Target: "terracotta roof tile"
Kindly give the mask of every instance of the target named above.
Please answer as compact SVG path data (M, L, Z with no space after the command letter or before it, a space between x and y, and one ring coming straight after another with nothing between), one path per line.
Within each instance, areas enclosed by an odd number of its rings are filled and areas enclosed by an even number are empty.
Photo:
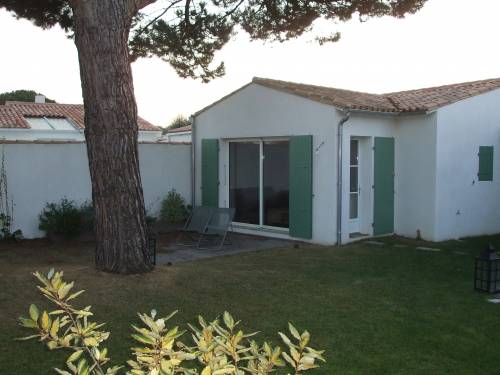
M387 98L382 95L359 92L320 86L310 85L259 78L254 78L253 82L257 84L303 97L319 102L341 108L368 110L374 110L386 112L396 112L397 110L391 102Z
M29 129L30 127L25 117L38 117L67 118L71 120L78 129L84 129L84 109L83 105L69 104L43 103L17 102L13 101L7 101L4 105L0 105L0 128L18 128ZM147 121L138 117L139 130L144 131L155 131L159 130L158 128Z
M421 108L427 110L434 110L440 107L465 99L491 91L500 88L500 78L469 82L448 85L421 89L383 94L387 97L391 98L395 105L403 111L410 111L414 108Z
M184 126L172 129L168 129L168 133L186 132L191 131L191 125L186 125L188 126Z
M477 81L406 91L383 94L373 94L340 89L260 78L254 78L253 82L260 85L306 98L315 101L344 109L397 113L431 111L443 106L477 95L500 88L500 78Z

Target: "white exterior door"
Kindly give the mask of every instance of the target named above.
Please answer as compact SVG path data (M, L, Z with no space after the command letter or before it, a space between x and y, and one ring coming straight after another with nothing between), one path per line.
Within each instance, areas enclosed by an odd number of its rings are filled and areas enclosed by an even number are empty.
M350 174L349 181L349 233L360 233L360 228L359 210L360 206L360 169L359 146L359 140L355 139L351 139L350 144L350 166L349 170Z

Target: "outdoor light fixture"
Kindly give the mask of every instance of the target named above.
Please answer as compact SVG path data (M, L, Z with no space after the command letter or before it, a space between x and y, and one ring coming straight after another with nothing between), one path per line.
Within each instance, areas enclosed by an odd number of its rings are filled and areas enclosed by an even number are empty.
M500 258L495 249L490 243L481 254L475 258L475 284L474 286L475 290L491 293L500 293Z

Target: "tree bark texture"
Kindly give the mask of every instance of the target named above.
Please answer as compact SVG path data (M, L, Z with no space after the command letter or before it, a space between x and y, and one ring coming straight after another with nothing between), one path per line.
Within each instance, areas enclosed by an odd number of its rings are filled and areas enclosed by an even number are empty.
M153 268L147 253L147 231L145 219L145 210L138 158L138 134L137 111L127 42L132 18L137 10L138 0L76 0L72 2L75 22L75 41L78 52L85 113L85 133L92 188L92 197L95 217L96 253L96 265L98 269L107 272L127 274L147 272Z

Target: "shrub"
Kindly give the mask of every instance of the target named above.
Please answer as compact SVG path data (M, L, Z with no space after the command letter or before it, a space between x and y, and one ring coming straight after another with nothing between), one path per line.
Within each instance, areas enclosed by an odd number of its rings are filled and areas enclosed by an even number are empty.
M93 207L91 202L87 201L85 201L80 207L79 209L80 215L81 231L89 233L93 232L94 228L94 212Z
M43 231L48 235L54 235L61 236L65 238L71 238L80 234L82 229L81 216L80 210L73 201L63 198L59 203L47 203L39 216L39 229Z
M160 219L162 222L174 224L185 222L189 214L188 208L183 197L173 189L168 193L166 198L162 201L161 205L160 214Z
M0 240L7 241L19 241L23 239L23 235L20 229L12 231L12 216L4 213L0 213Z
M279 335L287 350L272 346L266 342L259 344L253 338L257 333L244 333L231 315L226 311L220 320L207 321L200 315L197 325L188 325L192 342L188 345L180 340L184 333L177 327L168 328L166 324L176 312L159 319L154 309L150 314L137 314L142 322L140 326L132 325L134 332L131 336L137 342L132 350L133 359L127 362L129 375L173 375L177 374L192 375L268 375L280 368L293 369L292 374L299 375L305 371L319 367L317 362L324 361L323 352L314 349L309 346L311 335L306 331L300 333L293 325L289 324L290 337L280 332ZM58 374L67 375L110 375L119 373L124 366L107 367L109 360L108 351L103 345L111 333L102 330L103 325L91 321L92 314L90 305L81 309L70 304L84 291L70 292L75 283L63 281L63 272L55 272L51 270L47 276L35 271L34 275L43 284L38 287L42 294L58 307L53 311L40 311L36 305L29 306L29 317L22 317L18 319L22 326L33 330L34 334L19 340L38 339L46 344L49 349L65 349L71 352L66 361L68 370L55 369Z
M145 218L146 224L147 226L151 226L155 224L158 220L155 216L146 212Z

